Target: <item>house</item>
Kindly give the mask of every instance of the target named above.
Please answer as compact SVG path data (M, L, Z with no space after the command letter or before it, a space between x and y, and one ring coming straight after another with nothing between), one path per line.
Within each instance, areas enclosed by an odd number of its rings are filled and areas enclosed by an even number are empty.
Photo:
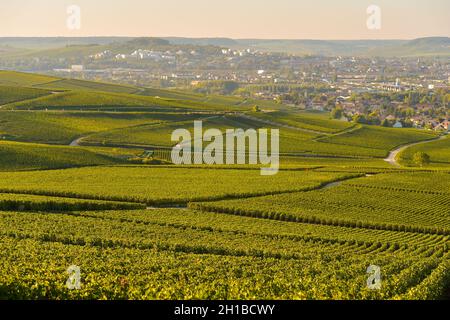
M395 121L396 119L396 117L392 115L388 115L385 119L389 121Z
M326 104L322 102L313 102L310 104L310 108L311 110L320 111L324 111L326 108Z
M82 72L84 70L84 66L82 65L72 65L71 67L71 71L74 72Z
M448 120L446 120L440 123L434 124L436 125L432 128L436 131L449 131L450 127L449 124L450 124Z
M393 128L403 128L403 124L399 121L395 121L397 122L393 125Z

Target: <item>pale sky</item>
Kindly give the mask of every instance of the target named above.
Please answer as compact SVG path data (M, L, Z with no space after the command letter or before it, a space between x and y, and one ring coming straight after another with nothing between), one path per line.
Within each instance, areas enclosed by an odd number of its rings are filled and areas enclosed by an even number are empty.
M450 36L450 0L259 0L0 0L0 36L155 36L255 38L310 39L409 39L427 36ZM366 12L368 5L378 5L381 9L381 30L368 30L366 23L369 16ZM79 30L72 30L67 27L67 9L68 5L78 5L81 10L81 26Z

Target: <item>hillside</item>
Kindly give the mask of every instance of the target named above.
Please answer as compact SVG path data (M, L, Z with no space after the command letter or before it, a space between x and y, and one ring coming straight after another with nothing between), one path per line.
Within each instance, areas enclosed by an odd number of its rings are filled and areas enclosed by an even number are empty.
M429 56L442 56L446 57L450 56L450 37L428 37L426 38L420 38L396 45L392 45L380 48L375 48L368 51L366 55L379 56L393 56L406 57Z
M0 299L72 300L79 299L106 300L139 300L194 299L217 300L263 299L276 300L300 299L309 300L439 300L447 297L450 286L450 218L448 212L450 197L448 138L411 146L407 144L431 139L437 135L425 130L388 128L331 120L329 113L305 111L275 103L242 98L65 79L24 73L0 72L0 97L5 104L0 111ZM218 129L217 140L228 129L280 129L280 168L274 175L261 175L261 169L271 165L260 156L258 164L174 164L171 158L172 134L175 129L186 129L193 134L193 120L202 120L204 129ZM376 290L368 288L368 266L379 266L382 273L382 286ZM423 169L410 162L410 155L417 150L429 152L434 161ZM383 160L392 149L406 144L401 163L411 166L396 166ZM77 265L81 271L79 289L68 290L67 269ZM214 148L214 156L224 154L220 147ZM275 158L271 143L268 152Z
M384 56L388 57L411 56L450 56L449 37L432 37L409 40L316 40L250 39L208 38L181 38L177 37L157 38L102 37L91 37L89 38L0 38L0 46L10 46L18 48L32 48L32 51L24 50L24 56L39 56L72 58L94 54L106 50L111 50L116 53L132 51L137 49L176 50L180 49L191 50L208 50L212 53L222 48L245 49L249 48L269 52L283 52L302 55L347 56Z
M25 170L38 170L87 166L108 165L124 163L125 161L98 153L83 149L78 149L69 147L51 146L39 144L21 143L0 141L0 171Z

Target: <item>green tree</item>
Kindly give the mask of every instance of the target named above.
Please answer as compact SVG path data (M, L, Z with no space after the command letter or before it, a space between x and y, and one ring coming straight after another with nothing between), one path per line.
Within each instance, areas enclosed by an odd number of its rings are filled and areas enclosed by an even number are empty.
M353 116L353 119L352 119L354 123L360 123L364 124L367 123L366 117L363 115L357 114Z
M331 118L334 119L341 119L343 115L343 109L340 107L335 107L331 112Z
M385 119L381 122L381 126L386 127L391 127L391 126L390 122L386 119Z
M421 152L416 152L413 156L413 162L421 167L422 167L429 164L430 162L430 157L427 153Z

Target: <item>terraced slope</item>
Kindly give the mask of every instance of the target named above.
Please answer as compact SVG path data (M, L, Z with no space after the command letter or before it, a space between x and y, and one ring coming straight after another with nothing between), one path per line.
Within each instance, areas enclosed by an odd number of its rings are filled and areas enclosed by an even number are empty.
M320 173L303 170L295 171L283 171L274 176L261 176L259 170L226 170L173 168L147 167L130 166L132 167L98 167L49 171L17 172L0 173L0 188L1 192L25 193L54 196L63 196L79 198L141 202L149 204L160 204L183 203L193 200L209 200L229 198L238 198L250 196L311 189L333 181L355 176L357 174L335 173Z
M0 171L23 170L41 170L55 168L66 168L97 165L106 165L123 163L126 161L107 155L107 152L103 153L81 149L67 147L22 143L0 141Z

